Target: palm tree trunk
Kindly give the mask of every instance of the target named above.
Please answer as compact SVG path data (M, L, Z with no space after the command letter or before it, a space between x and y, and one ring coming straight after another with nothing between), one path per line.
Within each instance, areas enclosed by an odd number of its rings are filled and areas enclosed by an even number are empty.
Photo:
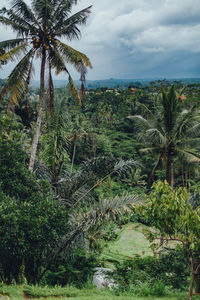
M167 153L167 159L166 174L166 179L170 186L173 188L174 184L174 174L173 161L171 153L171 152L170 148Z
M47 97L46 102L46 118L47 120L50 115L51 117L54 112L54 88L52 76L51 71L51 64L49 60L49 66L48 83Z
M182 164L182 183L183 187L185 187L184 174L184 168Z
M32 143L31 150L31 154L29 163L29 167L28 167L30 171L34 171L33 170L35 159L38 144L40 133L40 131L42 119L43 97L44 99L44 83L45 69L46 57L46 53L44 49L43 48L42 55L41 67L40 78L40 90L39 101L38 112L37 121L36 130Z

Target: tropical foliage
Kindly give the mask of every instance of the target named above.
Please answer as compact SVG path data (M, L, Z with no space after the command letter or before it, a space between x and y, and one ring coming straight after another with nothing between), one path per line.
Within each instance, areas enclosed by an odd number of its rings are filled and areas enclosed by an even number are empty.
M190 84L186 86L176 81L172 85L166 80L152 82L147 86L137 83L130 83L128 88L101 88L85 91L83 85L87 69L92 67L89 58L84 54L74 49L68 44L71 40L80 38L80 26L85 24L90 13L91 6L73 13L77 0L33 0L29 7L24 0L14 0L9 8L0 9L0 23L11 28L17 35L16 39L0 42L0 63L2 68L11 61L18 61L7 80L0 80L0 225L0 279L7 283L16 282L21 284L61 285L72 284L80 287L90 281L97 266L108 266L116 267L113 275L118 283L115 293L125 292L140 296L162 296L177 288L182 289L189 285L189 300L192 296L193 287L199 292L200 265L199 252L200 225L199 206L200 190L199 186L200 172L199 166L200 132L199 101L200 93L199 84ZM118 238L121 227L129 222L137 222L145 224L148 228L146 235L150 242L155 256L149 257L124 257L120 260L106 257L102 255L103 248L111 241ZM53 72L66 74L69 83L67 88L54 88L53 79ZM33 75L35 59L40 59L40 88L29 87ZM72 65L81 75L80 95L77 90L68 69L68 65ZM23 295L48 295L38 288L41 293L34 292L34 287L26 287ZM188 281L189 267L191 275L190 287ZM47 78L47 88L45 88L45 78Z
M183 247L185 256L188 256L188 262L190 262L191 276L188 299L191 299L195 280L196 280L196 287L199 291L199 271L200 265L199 256L200 246L199 242L200 228L199 202L194 210L193 202L187 190L181 187L173 190L167 183L159 182L153 185L154 190L149 194L145 209L145 213L151 220L151 225L158 229L158 231L148 231L148 237L151 242L155 241L160 238L162 243L153 246L162 247L165 243L166 245L171 241L176 241L179 245Z

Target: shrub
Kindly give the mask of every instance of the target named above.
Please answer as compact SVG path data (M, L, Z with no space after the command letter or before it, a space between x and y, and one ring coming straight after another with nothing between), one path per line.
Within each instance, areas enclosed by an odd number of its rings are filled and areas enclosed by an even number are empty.
M89 280L91 280L95 270L95 267L99 266L99 262L97 257L93 254L88 252L84 249L74 250L71 257L62 254L57 260L56 263L52 263L49 269L45 274L40 283L43 285L48 285L52 286L57 285L65 286L67 284L72 284L77 287L81 287L83 285Z
M29 171L26 165L26 161L28 158L26 152L22 148L20 138L20 134L14 131L10 137L5 134L1 134L0 137L0 179L2 191L7 195L21 201L38 201L43 193L47 194L44 196L48 196L48 192L49 186L45 188L45 183L39 182L35 179L34 175Z
M160 281L155 282L151 288L151 295L156 296L164 296L166 293L165 288L165 284L163 282L159 280Z
M162 293L162 287L164 282L166 286L171 286L178 289L183 289L187 283L187 279L189 274L184 254L183 254L181 249L176 251L171 251L161 255L160 257L153 257L149 256L145 257L135 256L135 259L127 260L120 264L116 265L116 269L114 273L114 278L118 283L120 289L125 290L130 290L133 286L137 286L143 283L148 283L153 289L151 293Z
M39 279L42 269L50 258L50 254L57 241L67 232L68 224L67 212L59 204L53 197L50 191L50 185L43 181L38 181L32 173L27 169L26 162L27 154L23 149L21 143L21 133L17 131L19 124L6 117L0 117L0 125L2 125L0 136L0 231L0 255L1 259L0 268L0 273L1 279L9 283L14 279L17 282L25 281L25 277L30 283L35 283Z
M0 246L1 268L2 272L1 276L4 281L10 282L14 278L17 282L22 269L22 265L24 265L24 270L22 275L26 277L29 283L37 281L40 275L42 265L45 264L49 256L52 247L55 243L67 230L67 213L59 204L51 198L41 198L37 201L33 203L28 201L21 202L4 194L1 189L0 194Z
M166 295L167 293L164 283L162 281L158 281L154 283L151 282L151 280L144 282L138 282L133 286L132 287L131 292L136 295L141 296L158 296L158 297Z

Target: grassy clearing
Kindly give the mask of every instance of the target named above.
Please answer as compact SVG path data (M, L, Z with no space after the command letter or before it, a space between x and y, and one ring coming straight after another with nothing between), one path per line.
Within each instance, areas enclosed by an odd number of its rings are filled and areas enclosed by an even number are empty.
M150 244L146 238L144 234L144 232L148 227L144 225L136 223L129 223L125 225L124 225L122 229L120 230L118 239L112 242L108 242L106 247L104 248L102 256L103 259L109 261L116 261L121 262L125 259L132 258L136 255L146 256L150 256L154 255L150 247ZM171 242L171 243L167 245L173 248L178 244L174 242ZM109 263L105 266L110 266L112 267L112 263L109 265Z
M42 288L37 286L24 286L26 287L14 285L12 286L1 286L0 293L0 298L5 300L8 299L24 300L25 299L44 299L52 300L61 299L65 300L69 299L76 300L136 300L182 300L186 298L186 293L171 294L165 297L140 297L134 296L130 294L125 294L118 296L114 295L114 293L110 291L105 289L100 291L93 287L89 287L81 289L77 289L73 287L67 287L63 288L59 287L51 288L46 287ZM194 297L193 300L200 298Z
M151 249L150 250L150 245L143 233L143 231L146 227L146 226L138 224L129 223L123 227L119 233L119 237L116 241L110 242L108 243L106 248L104 250L102 256L104 259L121 261L125 259L135 257L133 256L137 254L142 256L153 255L153 253Z

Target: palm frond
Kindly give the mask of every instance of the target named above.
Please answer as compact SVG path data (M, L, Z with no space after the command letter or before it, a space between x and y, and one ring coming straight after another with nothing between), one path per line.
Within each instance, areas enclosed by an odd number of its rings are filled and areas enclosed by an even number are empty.
M165 127L167 132L170 133L173 129L176 123L178 106L178 101L174 86L173 84L168 92L163 89L162 90L162 96L163 114Z
M178 154L181 154L188 163L199 163L200 161L200 156L195 150L194 152L190 149L191 150L177 148L176 151L180 153Z
M79 28L76 26L85 24L88 17L91 12L91 6L90 6L76 13L70 17L68 19L68 14L66 15L63 14L65 13L61 13L60 15L57 23L53 29L57 34L57 36L64 36L68 39L71 40L75 38L79 39L81 35ZM67 20L66 18L67 16Z
M13 0L13 3L12 10L14 10L15 14L18 15L28 22L32 24L34 27L37 24L40 28L40 25L35 17L34 13L33 12L23 0Z
M115 174L121 177L126 176L129 171L134 167L135 168L139 166L141 167L141 164L140 164L134 160L132 159L126 160L122 160L122 159L115 163L115 165L113 171L114 171L113 174Z
M92 68L91 62L90 61L88 57L84 54L67 45L63 43L58 40L56 40L57 46L61 55L67 63L69 63L75 67L76 69L80 74L80 79L83 83L85 80L85 76L87 72L87 68L86 67ZM84 89L82 86L81 92L82 90L82 95L84 90ZM80 106L80 101L78 101L79 103ZM75 96L77 97L77 93ZM72 86L71 86L72 88L74 87ZM74 91L74 89L71 90ZM70 77L69 80L70 82Z
M148 120L142 116L140 115L135 115L131 116L126 117L131 120L135 121L136 125L138 125L138 127L142 127L140 128L145 130L150 128L150 125L149 120Z
M67 17L68 15L71 11L72 10L72 6L77 4L78 0L53 0L53 5L55 9L55 17L58 21L59 20L64 17L63 16Z
M59 51L66 62L71 64L79 71L80 71L80 67L84 66L83 65L87 67L92 68L92 65L88 57L84 54L78 51L66 44L59 41L60 40L55 40L57 45L57 47L59 50Z
M121 197L116 197L110 201L106 199L103 200L98 203L90 208L89 211L81 215L73 214L71 215L71 219L70 221L71 225L71 229L69 234L62 239L58 244L57 249L54 253L54 256L56 256L68 248L72 246L77 237L78 237L85 233L89 233L93 228L98 228L104 223L117 218L117 216L121 215L128 212L134 211L136 206L142 201L138 196L132 195L126 196Z
M191 137L195 138L193 137L198 137L200 134L200 121L198 113L195 119L194 114L191 118L187 123L187 129L188 141Z
M142 153L156 152L161 150L160 147L147 147L145 148L141 148L139 151Z
M61 179L58 183L58 189L60 190L60 194L65 203L69 206L72 205L71 208L76 206L83 200L87 199L95 188L103 183L110 175L124 177L128 174L131 169L139 165L136 161L132 160L125 161L123 160L117 160L113 158L109 157L98 157L86 162L84 162L78 172L74 174L69 174L69 176Z
M56 74L60 74L61 72L65 71L66 68L65 63L63 58L57 50L55 46L50 49L49 58L50 63L52 68L54 68L56 72Z
M27 42L26 42L22 44L9 51L5 53L0 56L0 63L1 63L0 65L5 63L6 62L10 60L10 61L14 61L14 60L19 58L21 54L27 51L27 44L28 46Z
M81 100L75 85L73 81L71 76L67 70L68 74L69 88L69 89L72 94L77 101L79 106L81 107L82 105Z
M16 46L20 46L20 45L25 43L26 42L27 44L27 39L22 38L18 38L18 39L7 40L0 42L0 48L5 49L3 50L7 51L11 49L18 47Z
M29 32L29 27L28 29L26 25L25 27L23 23L21 23L19 24L6 17L2 16L0 16L0 23L3 23L1 24L9 26L14 30L12 31L16 31L19 34L23 35L23 34L27 36ZM1 10L0 12L1 14Z
M161 132L156 128L151 128L147 130L146 129L145 135L150 138L151 143L156 144L162 144L160 145L166 144L167 140L165 136L163 136Z
M196 147L197 149L200 142L200 136L195 137L194 135L194 138L192 134L191 137L187 138L188 137L182 138L184 139L177 140L178 145L184 146L187 145L196 145L195 149Z
M37 19L44 29L45 28L50 28L52 24L52 20L53 14L54 9L52 1L34 0L32 2L32 6L35 14L37 17Z
M138 103L139 107L143 108L144 111L148 114L148 118L146 119L140 115L138 116L130 116L127 118L135 120L133 119L135 119L139 121L138 124L140 124L140 123L149 127L149 128L156 127L161 133L164 137L164 132L162 127L157 116L155 116L153 112L145 105L141 103Z
M31 62L31 59L34 54L34 50L31 49L26 55L17 65L11 73L7 80L5 85L1 91L0 95L0 99L2 99L2 98L6 93L11 92L11 102L15 103L22 98L22 96L25 90L27 77L29 74L29 70Z
M118 159L118 160L113 157L109 156L105 156L107 157L96 157L88 161L83 162L80 168L81 171L85 173L91 172L97 176L100 177L104 177L111 173L115 173L118 174L121 172L125 172L138 165L139 164L135 161L131 159L126 161Z
M68 76L69 89L71 93L74 98L78 103L78 104L81 108L81 100L75 85L70 74L65 65L65 63L62 56L60 54L55 47L50 50L50 63L52 67L56 70L56 74L58 74L61 72L65 72L69 75Z
M90 207L89 211L84 214L76 215L76 216L73 222L77 224L77 220L80 224L85 222L84 226L84 230L88 231L92 228L90 227L99 226L104 222L110 220L116 219L116 217L125 213L133 211L136 205L138 205L141 200L142 199L135 195L125 195L121 197L117 196L111 200L105 199L101 200L97 203Z
M11 25L9 26L20 35L25 36L23 35L28 36L29 33L31 32L35 32L35 30L37 30L35 26L29 23L24 17L19 15L20 14L13 13L15 12L11 9L7 10L8 9L4 8L0 11L0 14L5 14L9 17L3 17L1 16L0 20L3 24L7 25Z
M189 110L185 110L181 113L178 115L177 120L177 125L174 129L174 132L175 138L179 139L183 136L184 136L187 131L190 130L191 130L191 123L197 123L199 124L200 119L199 115L196 119L194 116L194 110L195 106L192 106Z

